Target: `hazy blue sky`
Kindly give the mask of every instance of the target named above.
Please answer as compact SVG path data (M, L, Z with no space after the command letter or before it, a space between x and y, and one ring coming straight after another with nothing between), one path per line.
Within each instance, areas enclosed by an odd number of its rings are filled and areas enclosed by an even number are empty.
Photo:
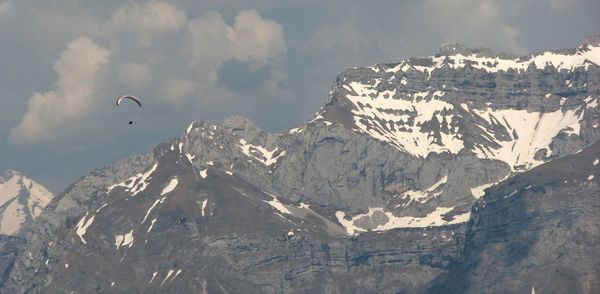
M180 0L175 1L57 0L0 0L0 171L11 168L24 172L56 192L61 192L67 185L93 168L105 166L128 155L148 152L157 144L181 134L192 120L220 121L231 115L247 116L263 129L274 130L289 128L307 119L322 106L337 72L346 67L398 61L411 56L432 55L442 43L457 42L514 53L525 53L546 48L568 48L578 46L585 37L600 32L600 0L559 0L477 1L473 0L355 1ZM143 110L129 105L115 110L114 97L125 93L138 95L144 102ZM131 119L137 122L131 126L126 123Z

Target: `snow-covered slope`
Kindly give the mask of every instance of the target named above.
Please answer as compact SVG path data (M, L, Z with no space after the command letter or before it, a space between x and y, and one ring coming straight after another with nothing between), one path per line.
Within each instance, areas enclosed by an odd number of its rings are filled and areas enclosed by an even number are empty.
M41 214L42 210L46 207L53 197L52 193L42 186L26 176L16 171L9 170L4 173L4 176L0 176L0 234L13 235L19 235L24 232L28 225Z

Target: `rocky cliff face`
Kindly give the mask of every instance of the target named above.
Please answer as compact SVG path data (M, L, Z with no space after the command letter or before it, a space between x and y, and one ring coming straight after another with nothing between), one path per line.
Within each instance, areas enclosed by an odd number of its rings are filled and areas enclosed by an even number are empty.
M488 190L483 200L475 205L468 226L463 259L449 274L440 276L431 289L432 293L529 293L534 288L539 293L596 293L600 287L600 203L600 143L596 143L578 153L540 166L528 172L517 175L501 184Z
M465 226L458 225L435 229L417 229L364 234L350 238L334 217L321 212L321 207L304 203L299 205L287 204L236 176L210 165L206 170L197 170L184 155L166 145L159 149L159 160L147 170L81 203L82 214L76 218L64 217L52 234L38 240L39 232L31 236L29 243L42 245L39 252L28 245L24 252L23 261L13 272L10 288L52 292L76 291L155 292L210 292L277 293L291 291L343 292L361 290L404 288L416 291L421 284L430 281L456 259ZM62 199L80 196L80 187L73 187ZM419 279L414 281L401 278L419 273ZM388 270L405 266L403 271Z
M27 236L28 243L19 256L6 286L13 292L90 292L94 291L147 292L338 292L415 293L445 285L457 291L487 289L488 281L469 276L468 284L453 285L458 272L478 274L481 259L496 238L510 239L496 227L523 231L528 224L520 224L522 219L536 218L518 214L527 209L522 202L506 202L508 208L497 210L494 205L472 209L487 187L515 179L514 174L539 170L565 156L582 149L598 140L598 98L600 94L600 41L592 38L577 49L536 53L521 57L494 54L490 51L447 44L436 56L342 71L330 95L330 101L310 122L281 133L266 133L243 118L231 118L220 124L193 122L181 136L156 147L152 154L129 158L111 167L95 170L72 185L51 203ZM488 203L500 190L492 189L481 203ZM504 289L521 289L525 284L509 283ZM582 186L587 195L598 195L595 190Z
M14 266L16 258L19 254L20 250L26 245L25 240L23 237L7 235L0 235L0 288L4 287L4 283L8 278Z

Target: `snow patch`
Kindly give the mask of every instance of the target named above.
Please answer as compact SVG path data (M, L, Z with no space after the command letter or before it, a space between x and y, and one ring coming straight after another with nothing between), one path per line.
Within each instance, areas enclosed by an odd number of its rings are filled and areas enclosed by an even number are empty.
M152 275L152 276L148 283L151 283L154 279L158 273L159 272L154 272Z
M204 178L208 177L207 176L207 173L208 169L203 169L205 170L200 170L199 172L201 177Z
M16 235L26 221L25 207L19 203L18 198L14 198L3 211L2 218L0 222L0 232L4 234L11 235Z
M155 163L149 170L144 173L140 173L120 183L108 187L108 192L110 192L116 187L125 187L128 192L132 193L131 196L134 196L140 192L144 191L148 184L152 174L156 169L159 163Z
M173 177L169 182L162 190L160 195L162 196L173 191L177 186L178 185L178 181L177 177Z
M448 178L447 174L437 182L425 190L415 190L417 191L410 190L404 193L404 197L409 197L410 201L407 204L413 201L423 203L429 200L438 196L443 193L443 189L438 189L447 183Z
M87 230L92 224L94 220L95 216L96 215L92 215L89 219L85 220L88 215L86 211L86 215L82 217L76 226L76 233L79 237L83 244L87 244L86 240L84 238L84 234L85 236Z
M477 145L474 151L478 157L483 158L497 159L505 162L515 169L519 166L523 166L527 169L532 168L544 162L534 158L537 151L545 148L550 151L548 147L557 134L566 129L571 129L573 133L579 134L580 128L580 122L583 117L577 110L559 110L552 112L543 113L509 109L496 110L487 108L480 110L474 109L474 111L484 119L491 124L496 124L502 126L511 133L514 133L518 136L507 141L496 140L495 142L499 144L500 148L489 148Z
M206 199L202 201L201 212L203 218L205 215L205 210L207 206L208 200L209 199Z
M151 223L147 231L149 233L152 229L157 219L155 217L151 222Z
M186 136L189 135L193 128L195 123L197 122L195 121L193 121L186 129Z
M106 203L104 204L97 209L96 212L97 213L99 213L104 207L108 205L108 203Z
M131 231L123 235L115 235L115 243L116 249L117 251L120 247L124 247L126 246L130 248L133 244L134 239L133 232L133 228Z
M6 203L10 201L19 195L20 192L22 187L19 183L19 181L18 177L14 176L7 181L3 183L2 182L2 178L0 178L0 206L2 206Z
M277 197L271 194L264 192L274 198L270 201L263 201L269 204L278 211L282 213L288 214L292 214L292 212L291 211L287 209L285 205L279 201Z
M488 183L478 186L470 188L472 195L477 199L478 199L485 195L485 189L486 189L496 184L498 182L491 182L493 183Z
M588 96L584 101L586 104L586 108L598 108L598 98L595 98L591 96Z
M269 150L262 146L247 143L245 139L239 139L239 146L244 154L249 157L255 159L260 162L264 164L265 166L269 167L277 162L281 157L285 155L285 150L280 150L277 146L274 150Z
M169 278L175 271L176 270L169 270L166 277L164 279L160 286L162 286Z
M160 199L157 199L147 211L141 223L139 224L143 224L151 212L160 201Z
M191 153L185 153L186 158L190 161L189 162L193 164L193 159L197 156L193 155L189 154Z
M180 269L179 268L171 280L172 281L183 271Z
M460 68L464 68L468 63L470 67L492 73L500 71L506 72L512 70L519 72L526 71L531 64L538 69L543 69L547 66L553 66L556 71L566 70L570 71L583 66L586 70L590 62L600 65L600 47L590 47L585 48L583 47L578 48L575 54L559 53L551 52L547 51L542 53L530 56L529 59L512 59L496 57L486 57L473 54L466 56L460 53L448 56L441 56L444 65L454 69ZM431 69L441 66L439 58L433 57L432 60L436 63Z
M293 128L288 131L288 134L297 134L302 132L303 130L303 128L301 127L295 127L297 128Z
M339 223L345 228L348 235L353 235L359 232L364 232L368 230L359 227L356 223L361 217L372 217L374 213L383 213L389 220L384 224L380 224L371 231L384 231L397 228L421 228L435 226L441 226L461 223L469 220L470 212L468 212L458 215L456 215L449 221L443 219L444 215L454 210L454 207L437 207L436 210L423 217L413 217L409 216L403 217L397 217L388 211L384 211L384 208L369 208L369 213L357 215L348 220L345 219L346 214L342 211L337 211L335 215Z

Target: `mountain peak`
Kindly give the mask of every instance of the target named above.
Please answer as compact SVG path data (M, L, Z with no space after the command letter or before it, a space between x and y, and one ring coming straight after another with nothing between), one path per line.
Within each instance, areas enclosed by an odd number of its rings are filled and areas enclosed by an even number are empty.
M594 34L584 39L583 44L584 45L596 46L600 46L600 34Z
M4 173L4 175L0 178L2 178L6 181L10 180L10 178L15 177L23 177L24 175L20 172L15 170L9 169L7 169Z
M224 120L223 125L224 127L229 129L244 128L244 129L248 127L255 128L256 128L255 124L247 118L242 116L232 116Z
M53 197L51 192L22 173L14 170L6 170L0 180L0 233L8 235L20 235L27 229L32 221L38 217Z
M475 54L479 55L479 54L491 56L498 54L493 50L489 48L481 47L477 47L473 48L461 43L447 43L440 46L439 51L439 55L452 55L457 54L468 55Z

